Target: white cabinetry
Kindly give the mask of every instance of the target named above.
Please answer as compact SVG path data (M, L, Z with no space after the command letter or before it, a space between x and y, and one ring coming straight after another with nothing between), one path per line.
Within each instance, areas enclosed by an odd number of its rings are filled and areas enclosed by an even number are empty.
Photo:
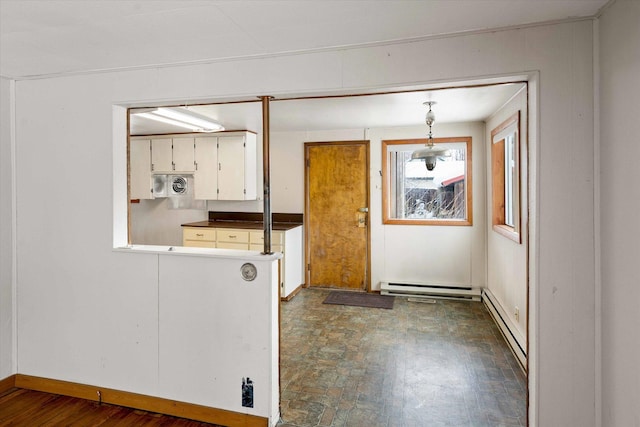
M194 190L196 199L216 200L255 200L257 196L257 182L256 135L249 132L231 132L212 137L195 137L195 157L196 171L194 175Z
M195 183L194 188L194 198L202 200L218 200L217 190L218 186L218 148L217 150L218 141L218 137L199 137L195 139L195 167L194 179Z
M153 199L152 189L151 164L151 139L130 139L130 199Z
M151 138L151 172L173 172L172 149L172 138Z
M152 138L151 145L152 171L157 173L194 172L194 137L176 137L174 138Z
M218 152L219 169L218 172L218 198L221 200L246 200L246 184L245 173L247 170L245 163L245 157L248 150L245 149L246 142L244 137L228 137L219 139ZM255 199L255 196L249 195L250 199ZM255 181L255 174L252 179Z
M257 173L256 134L250 132L240 131L238 132L226 132L215 135L194 134L140 137L131 137L130 144L131 199L152 199L152 174L194 174L194 198L200 200L257 200Z
M173 138L172 141L173 171L177 172L194 172L195 168L194 145L194 137L181 137L179 138Z

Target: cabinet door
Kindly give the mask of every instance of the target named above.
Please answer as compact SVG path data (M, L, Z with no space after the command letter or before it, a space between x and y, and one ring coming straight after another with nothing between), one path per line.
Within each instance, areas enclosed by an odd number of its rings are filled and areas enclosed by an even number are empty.
M151 176L151 141L148 139L130 139L130 199L153 199Z
M174 171L181 172L192 172L195 170L194 149L194 138L173 138L173 157Z
M245 170L245 151L244 142L245 138L242 136L220 137L218 147L218 161L219 165L218 169L218 200L245 200L245 182L244 178Z
M203 137L195 139L195 159L196 169L194 175L194 198L204 200L218 200L217 190L218 184L217 180L218 166L217 143L218 137Z
M164 138L160 139L151 139L151 158L152 166L151 170L154 172L173 172L172 161L172 140L169 138Z

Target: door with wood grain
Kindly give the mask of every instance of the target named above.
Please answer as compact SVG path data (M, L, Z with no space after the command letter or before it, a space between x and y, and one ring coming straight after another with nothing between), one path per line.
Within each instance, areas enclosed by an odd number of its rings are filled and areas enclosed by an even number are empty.
M369 141L348 141L344 142L305 143L306 181L305 193L307 284L314 287L325 287L355 290L369 290L369 230L368 219L369 197Z

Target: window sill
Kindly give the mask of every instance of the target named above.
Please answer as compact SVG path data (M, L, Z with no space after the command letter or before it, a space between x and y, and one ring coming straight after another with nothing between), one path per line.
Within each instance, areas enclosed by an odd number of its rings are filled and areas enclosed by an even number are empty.
M518 232L512 227L502 224L493 224L493 230L499 234L521 245L521 236L519 232Z
M389 225L420 225L443 226L472 226L472 222L470 220L462 219L449 219L451 220L443 219L384 219L382 224Z

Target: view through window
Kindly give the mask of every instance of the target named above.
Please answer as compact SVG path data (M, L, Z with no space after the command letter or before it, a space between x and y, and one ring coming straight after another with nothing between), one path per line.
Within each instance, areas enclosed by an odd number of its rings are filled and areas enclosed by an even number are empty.
M449 155L438 158L435 168L431 172L426 169L424 161L411 159L412 152L423 147L427 141L423 139L409 140L391 140L383 141L383 156L386 160L383 168L384 222L388 224L399 223L408 224L471 225L471 205L470 201L471 183L471 137L462 138L444 138L434 139L434 143L448 150Z

